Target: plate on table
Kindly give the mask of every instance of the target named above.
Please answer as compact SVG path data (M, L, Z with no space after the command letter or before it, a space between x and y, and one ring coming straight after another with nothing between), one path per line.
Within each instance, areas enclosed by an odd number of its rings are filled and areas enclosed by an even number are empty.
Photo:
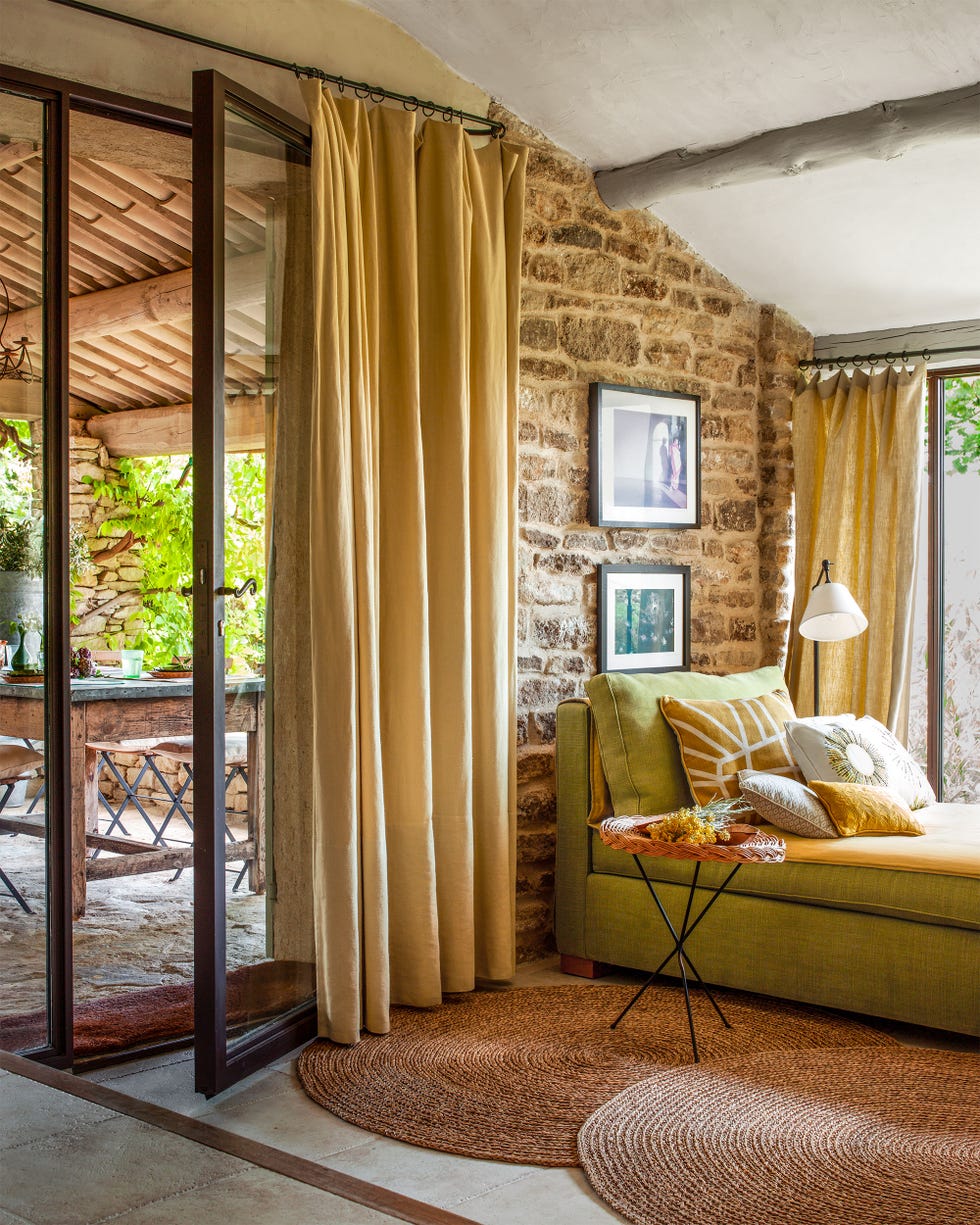
M149 673L153 678L163 680L180 680L191 679L193 675L193 670L154 669Z

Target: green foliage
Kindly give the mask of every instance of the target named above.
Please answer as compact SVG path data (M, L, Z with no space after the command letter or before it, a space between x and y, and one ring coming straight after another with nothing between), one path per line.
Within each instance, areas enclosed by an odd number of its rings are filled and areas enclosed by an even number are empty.
M32 577L40 577L43 573L43 550L41 536L41 520L31 518L15 518L5 512L0 512L0 571L8 572L17 571L26 573Z
M0 420L0 571L20 571L36 578L43 577L44 544L43 539L43 518L33 513L33 465L39 462L30 442L30 428L28 422ZM77 525L72 525L69 540L69 570L72 583L92 569L91 554L84 534Z
M95 496L115 501L117 510L99 529L103 535L120 528L132 532L141 545L143 624L141 630L132 625L125 644L143 647L148 667L168 663L174 655L188 655L192 649L192 602L179 591L192 585L193 493L193 465L187 457L162 457L151 459L120 459L117 474L105 482L88 478ZM264 529L265 507L265 456L248 454L226 458L226 512L225 567L229 585L252 575L259 581L259 594L226 603L226 655L253 669L264 661L265 590Z
M947 460L951 461L953 472L963 474L971 470L980 471L980 379L974 378L950 378L945 380L945 451Z
M8 516L13 519L22 519L26 517L32 500L32 468L31 459L24 449L30 445L30 428L28 422L2 420L0 424L0 435L2 439L2 462L0 466L0 516ZM13 441L13 437L22 441L20 447Z

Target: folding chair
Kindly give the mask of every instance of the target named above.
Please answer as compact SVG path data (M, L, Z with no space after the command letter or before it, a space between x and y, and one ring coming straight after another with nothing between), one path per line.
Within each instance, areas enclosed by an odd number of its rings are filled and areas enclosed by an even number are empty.
M0 744L0 814L2 814L18 782L31 776L44 762L43 755L29 748L8 744ZM0 867L0 882L6 894L14 899L24 912L30 914L34 912L23 896L4 871Z
M194 755L193 736L183 736L160 742L146 752L147 767L170 800L170 806L159 826L159 845L173 845L177 840L165 840L166 832L174 817L179 816L193 832L193 821L185 804L185 798L193 782L193 769ZM247 736L243 733L228 733L225 738L225 795L236 779L240 779L247 785ZM174 762L185 772L175 791L157 764L156 758ZM234 845L237 841L227 819L229 815L238 815L226 807L224 827L227 842ZM238 890L252 861L250 857L244 861L233 886L233 892ZM178 869L172 879L177 879L183 869Z

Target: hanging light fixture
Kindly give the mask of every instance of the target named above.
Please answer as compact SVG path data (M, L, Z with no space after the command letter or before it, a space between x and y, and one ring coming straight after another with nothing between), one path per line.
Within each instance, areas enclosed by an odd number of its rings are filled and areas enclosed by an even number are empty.
M0 379L15 380L27 383L35 383L37 376L34 371L29 350L29 342L27 337L22 337L12 344L3 338L10 314L10 302L9 293L5 281L0 276L0 291L3 301L3 315L0 324Z

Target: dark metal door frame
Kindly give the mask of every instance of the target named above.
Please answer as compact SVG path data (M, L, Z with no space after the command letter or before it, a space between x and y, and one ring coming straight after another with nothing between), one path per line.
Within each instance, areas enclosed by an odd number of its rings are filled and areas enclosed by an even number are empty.
M194 251L193 306L194 586L194 654L195 804L211 818L195 820L195 1073L197 1090L210 1097L314 1035L312 1005L272 1023L236 1043L229 1053L226 1017L226 916L224 840L224 764L225 702L224 645L217 628L224 617L224 599L218 590L224 586L224 200L226 108L231 108L279 138L302 156L309 157L310 127L216 71L198 71L193 77L193 247Z
M0 64L0 88L39 101L45 105L43 243L44 305L43 338L43 507L45 527L45 731L47 850L47 1001L48 1043L29 1054L35 1060L66 1068L73 1063L73 965L70 834L71 767L70 754L70 587L67 561L70 530L69 477L69 316L68 299L70 181L69 170L71 112L77 110L153 127L189 133L189 117L185 112L42 74Z

